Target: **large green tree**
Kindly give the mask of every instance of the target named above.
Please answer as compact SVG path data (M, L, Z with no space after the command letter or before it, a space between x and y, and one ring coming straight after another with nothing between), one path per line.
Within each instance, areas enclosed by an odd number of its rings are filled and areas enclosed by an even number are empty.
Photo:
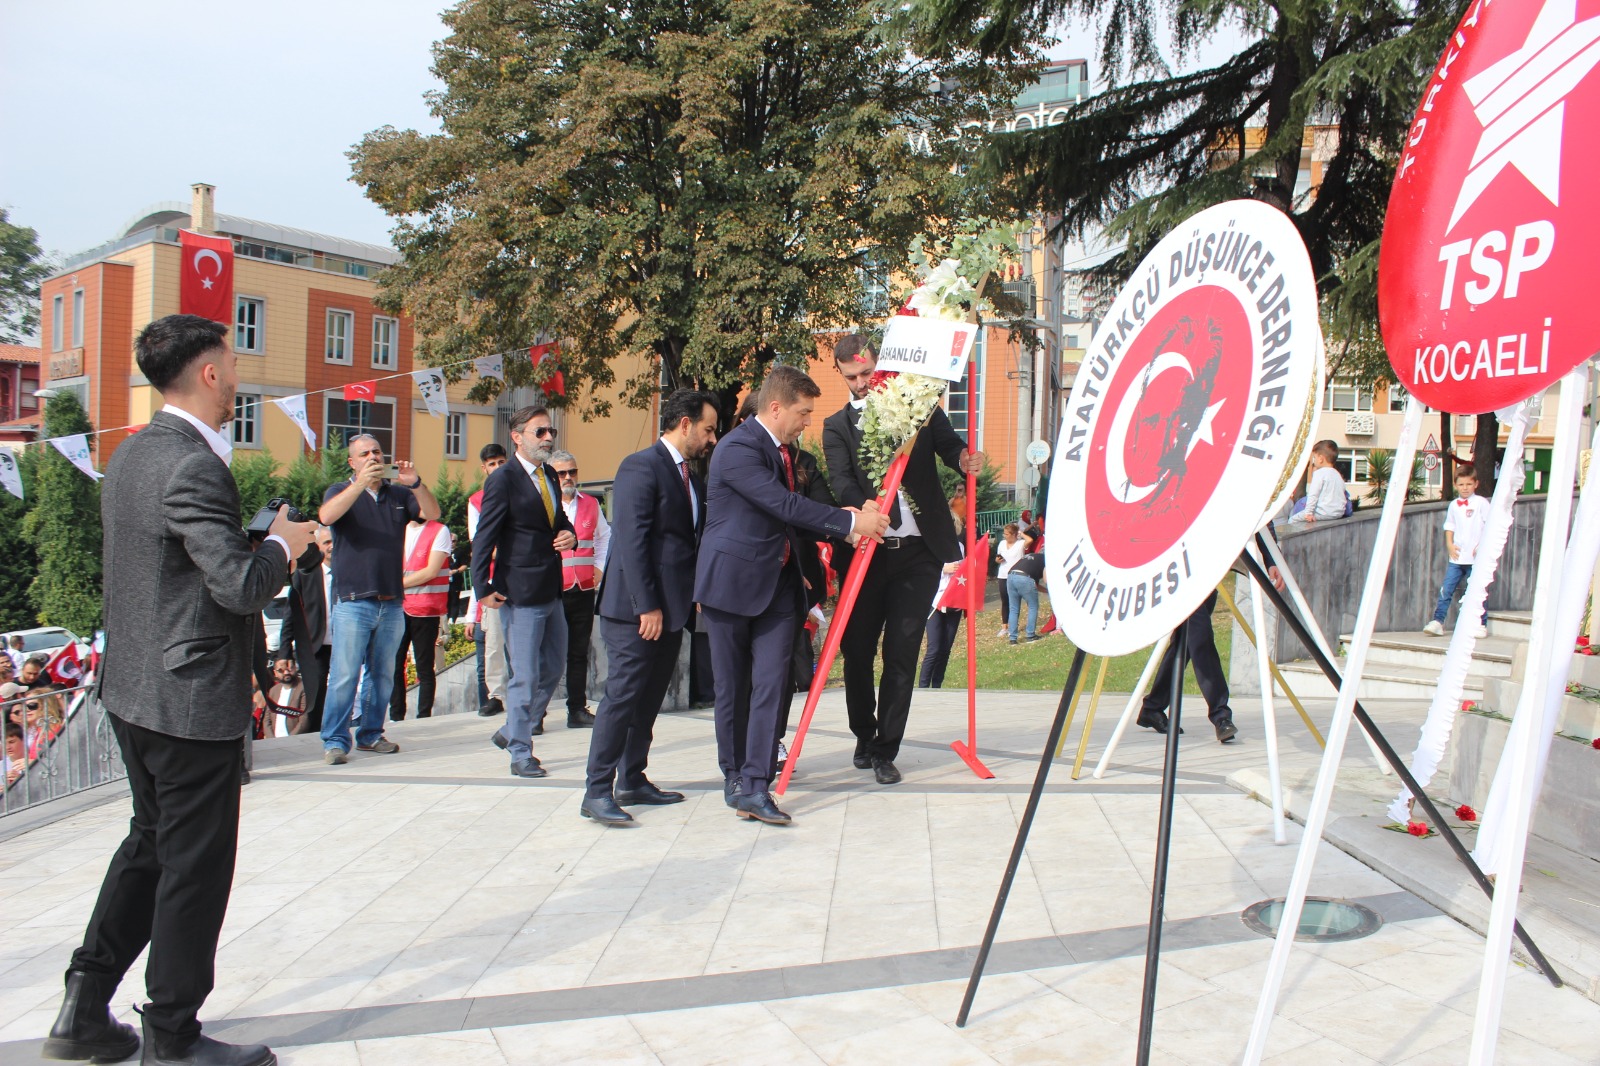
M38 301L40 284L49 273L49 263L39 247L36 230L11 223L6 209L0 207L0 343L34 343L39 323Z
M34 542L38 564L29 595L40 624L62 626L85 638L99 627L102 617L102 534L99 485L47 444L35 460L34 505L24 522L24 532ZM62 391L47 401L43 431L46 438L93 432L92 425L74 393Z
M1000 61L1027 53L1047 26L1069 17L1095 18L1102 33L1101 70L1109 85L1052 128L994 140L982 161L986 171L1013 180L1026 200L1060 213L1066 230L1077 235L1098 225L1127 242L1127 251L1107 266L1113 276L1129 272L1153 243L1194 211L1232 198L1255 197L1288 212L1308 246L1324 301L1332 367L1372 381L1390 376L1377 333L1376 252L1399 149L1436 59L1465 6L1463 0L1112 0L916 0L909 14L928 53L975 47ZM1162 53L1164 43L1180 59L1223 31L1239 32L1244 46L1215 67L1174 75ZM1314 198L1295 188L1308 128L1332 128L1315 148L1324 165ZM1237 147L1257 138L1260 150L1244 156Z
M814 330L858 321L864 270L882 278L903 266L913 237L944 232L958 217L993 209L955 167L958 143L931 136L928 151L914 150L906 133L915 128L947 129L1014 92L1022 66L978 63L968 49L947 49L938 61L912 59L890 21L856 0L464 0L443 15L451 35L435 46L434 71L444 84L431 101L443 131L434 136L382 127L351 152L356 180L397 222L393 235L405 261L381 275L381 303L415 317L420 358L434 365L529 344L542 336L564 338L563 367L570 398L581 409L603 414L614 395L642 406L662 382L726 389L756 378L773 358L806 359L814 350ZM645 371L618 383L615 361L626 353L647 356ZM509 367L514 383L545 379L524 362Z
M0 570L0 630L30 629L37 624L36 613L29 599L29 590L37 565L33 539L25 531L25 521L36 487L37 449L29 449L15 455L25 497L19 499L0 488L0 558L7 562Z

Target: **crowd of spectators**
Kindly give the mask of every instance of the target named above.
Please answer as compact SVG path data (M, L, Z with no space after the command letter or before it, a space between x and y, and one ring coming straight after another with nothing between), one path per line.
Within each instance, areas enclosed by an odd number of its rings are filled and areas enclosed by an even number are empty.
M41 651L30 655L21 652L21 640L7 640L6 655L0 655L0 714L5 721L6 743L3 770L7 787L18 780L30 765L42 755L50 743L61 731L73 686L58 685L46 670L49 654Z

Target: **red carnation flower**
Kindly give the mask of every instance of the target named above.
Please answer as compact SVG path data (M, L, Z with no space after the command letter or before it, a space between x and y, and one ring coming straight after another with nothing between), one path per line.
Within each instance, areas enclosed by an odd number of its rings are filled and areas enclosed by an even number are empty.
M1461 712L1472 712L1477 707L1476 701L1470 700L1464 700L1461 705Z
M1587 647L1590 643L1590 638L1586 635L1581 635L1576 638L1576 642L1579 647Z
M880 389L891 380L898 376L898 372L892 371L875 371L869 379L868 386L869 390L874 391Z
M1596 737L1591 743L1593 748L1600 751L1600 737Z
M1406 828L1409 834L1416 837L1424 837L1428 834L1429 829L1426 823L1418 821L1409 821Z
M1458 819L1464 822L1473 822L1477 820L1477 813L1473 808L1468 805L1463 804L1456 809L1455 813Z

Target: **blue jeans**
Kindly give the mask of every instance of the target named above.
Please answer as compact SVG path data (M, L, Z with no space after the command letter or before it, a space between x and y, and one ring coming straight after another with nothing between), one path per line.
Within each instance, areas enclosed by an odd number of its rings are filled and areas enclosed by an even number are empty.
M394 662L406 628L401 599L382 601L374 599L345 600L334 603L330 616L331 650L329 678L321 734L325 748L338 748L347 753L351 750L350 717L356 702L357 688L365 666L366 678L360 686L359 720L355 736L356 746L370 746L382 738L384 717L390 699L394 677Z
M513 664L506 685L506 721L501 731L508 741L508 752L514 765L531 757L531 730L543 722L548 704L565 670L567 654L567 628L562 601L556 598L545 604L519 606L506 603L499 608L508 662Z
M1013 641L1018 640L1018 634L1021 605L1025 603L1030 608L1026 636L1029 640L1035 637L1039 619L1039 595L1037 585L1032 578L1024 574L1013 572L1007 575L1007 593L1009 605L1008 638Z
M1443 623L1458 587L1465 591L1464 586L1472 571L1472 564L1461 564L1452 562L1447 564L1447 569L1443 584L1440 590L1433 617L1435 621ZM1487 626L1487 610L1485 610L1481 625Z

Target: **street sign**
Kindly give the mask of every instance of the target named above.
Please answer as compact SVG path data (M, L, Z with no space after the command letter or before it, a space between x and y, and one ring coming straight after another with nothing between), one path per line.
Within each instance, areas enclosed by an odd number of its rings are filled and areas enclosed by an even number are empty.
M1027 446L1025 453L1025 457L1028 463L1036 467L1041 465L1049 459L1050 453L1050 446L1045 440L1036 439Z

